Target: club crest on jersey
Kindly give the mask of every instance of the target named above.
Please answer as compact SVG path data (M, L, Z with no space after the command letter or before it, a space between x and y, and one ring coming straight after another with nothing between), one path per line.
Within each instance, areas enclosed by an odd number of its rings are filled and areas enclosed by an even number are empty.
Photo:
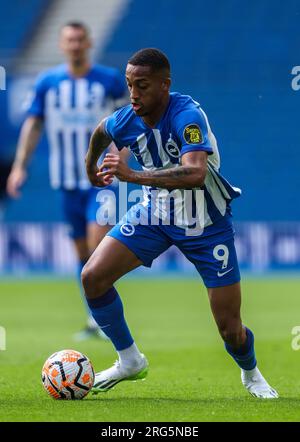
M170 156L175 158L179 158L180 156L180 152L179 148L176 143L172 138L171 133L166 144L165 145L165 149Z
M121 233L125 236L130 236L134 234L135 233L135 229L134 225L128 223L124 223L120 228Z
M191 125L186 126L184 130L184 137L185 141L189 144L201 144L203 141L203 137L200 129L198 125L194 124L189 124Z

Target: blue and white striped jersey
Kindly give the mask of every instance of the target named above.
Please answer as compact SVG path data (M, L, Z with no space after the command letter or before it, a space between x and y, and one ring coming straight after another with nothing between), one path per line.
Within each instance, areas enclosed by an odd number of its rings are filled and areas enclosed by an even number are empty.
M130 105L120 109L106 119L106 131L120 150L125 146L129 148L144 170L154 170L175 168L180 165L182 155L191 151L206 151L208 155L208 169L202 193L203 197L200 202L202 212L204 227L211 225L225 215L230 201L240 195L240 189L231 186L225 178L219 173L220 159L216 139L212 132L206 115L198 103L188 96L177 93L171 93L168 107L160 120L153 129L147 126L141 117L137 116ZM174 208L169 209L178 215L180 211L184 211L186 191L178 189L174 194ZM159 189L160 206L155 208L159 213L159 217L163 219L164 213L162 202L164 195L167 201L169 191L165 189ZM154 187L144 186L145 205L152 205L156 203L150 197ZM193 192L194 207L198 201L199 192Z
M93 65L84 77L75 78L69 73L67 65L63 64L48 70L40 75L35 84L34 95L29 108L27 114L38 116L44 119L50 151L49 165L51 186L56 189L61 188L68 190L75 189L88 189L91 185L87 177L85 167L85 157L91 135L100 120L111 113L116 107L116 101L126 97L127 89L125 81L118 70L100 65Z

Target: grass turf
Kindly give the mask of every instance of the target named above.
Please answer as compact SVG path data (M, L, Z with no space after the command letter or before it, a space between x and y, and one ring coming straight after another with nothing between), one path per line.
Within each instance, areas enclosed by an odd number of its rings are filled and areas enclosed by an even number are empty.
M145 382L123 382L110 391L97 396L88 395L83 401L56 401L47 396L42 386L40 378L41 368L47 357L55 351L66 348L76 349L88 355L97 371L110 366L117 356L109 343L95 339L79 343L73 342L72 335L84 322L84 315L75 282L69 281L0 282L1 304L0 325L5 327L7 335L7 351L0 351L0 421L32 421L161 422L244 421L300 421L300 388L299 371L300 351L293 351L291 345L292 337L291 330L296 325L300 325L299 308L300 280L252 280L243 282L242 320L254 331L256 339L256 352L260 369L267 379L280 393L280 399L272 401L262 401L252 398L241 384L239 369L224 350L210 312L205 290L199 280L150 280L123 280L118 285L124 304L127 319L138 346L147 356L150 363L149 375Z

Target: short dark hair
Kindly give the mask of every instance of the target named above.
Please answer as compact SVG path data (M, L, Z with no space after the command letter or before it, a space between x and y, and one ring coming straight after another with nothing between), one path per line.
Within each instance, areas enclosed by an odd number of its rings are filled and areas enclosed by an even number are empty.
M87 25L82 22L78 21L68 21L70 22L66 22L61 28L61 30L65 28L66 27L70 27L83 30L88 37L90 35L90 31Z
M155 48L146 48L138 51L134 54L131 57L128 61L128 64L135 66L147 66L151 67L153 71L160 71L165 70L170 75L170 64L168 59L166 55L161 51Z

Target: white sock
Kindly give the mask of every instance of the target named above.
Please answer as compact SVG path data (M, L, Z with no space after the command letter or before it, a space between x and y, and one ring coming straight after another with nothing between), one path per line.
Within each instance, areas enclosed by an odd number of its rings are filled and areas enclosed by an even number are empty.
M140 352L135 343L134 342L131 346L126 349L117 352L119 357L120 363L123 367L136 367L140 365L142 358L142 356Z

